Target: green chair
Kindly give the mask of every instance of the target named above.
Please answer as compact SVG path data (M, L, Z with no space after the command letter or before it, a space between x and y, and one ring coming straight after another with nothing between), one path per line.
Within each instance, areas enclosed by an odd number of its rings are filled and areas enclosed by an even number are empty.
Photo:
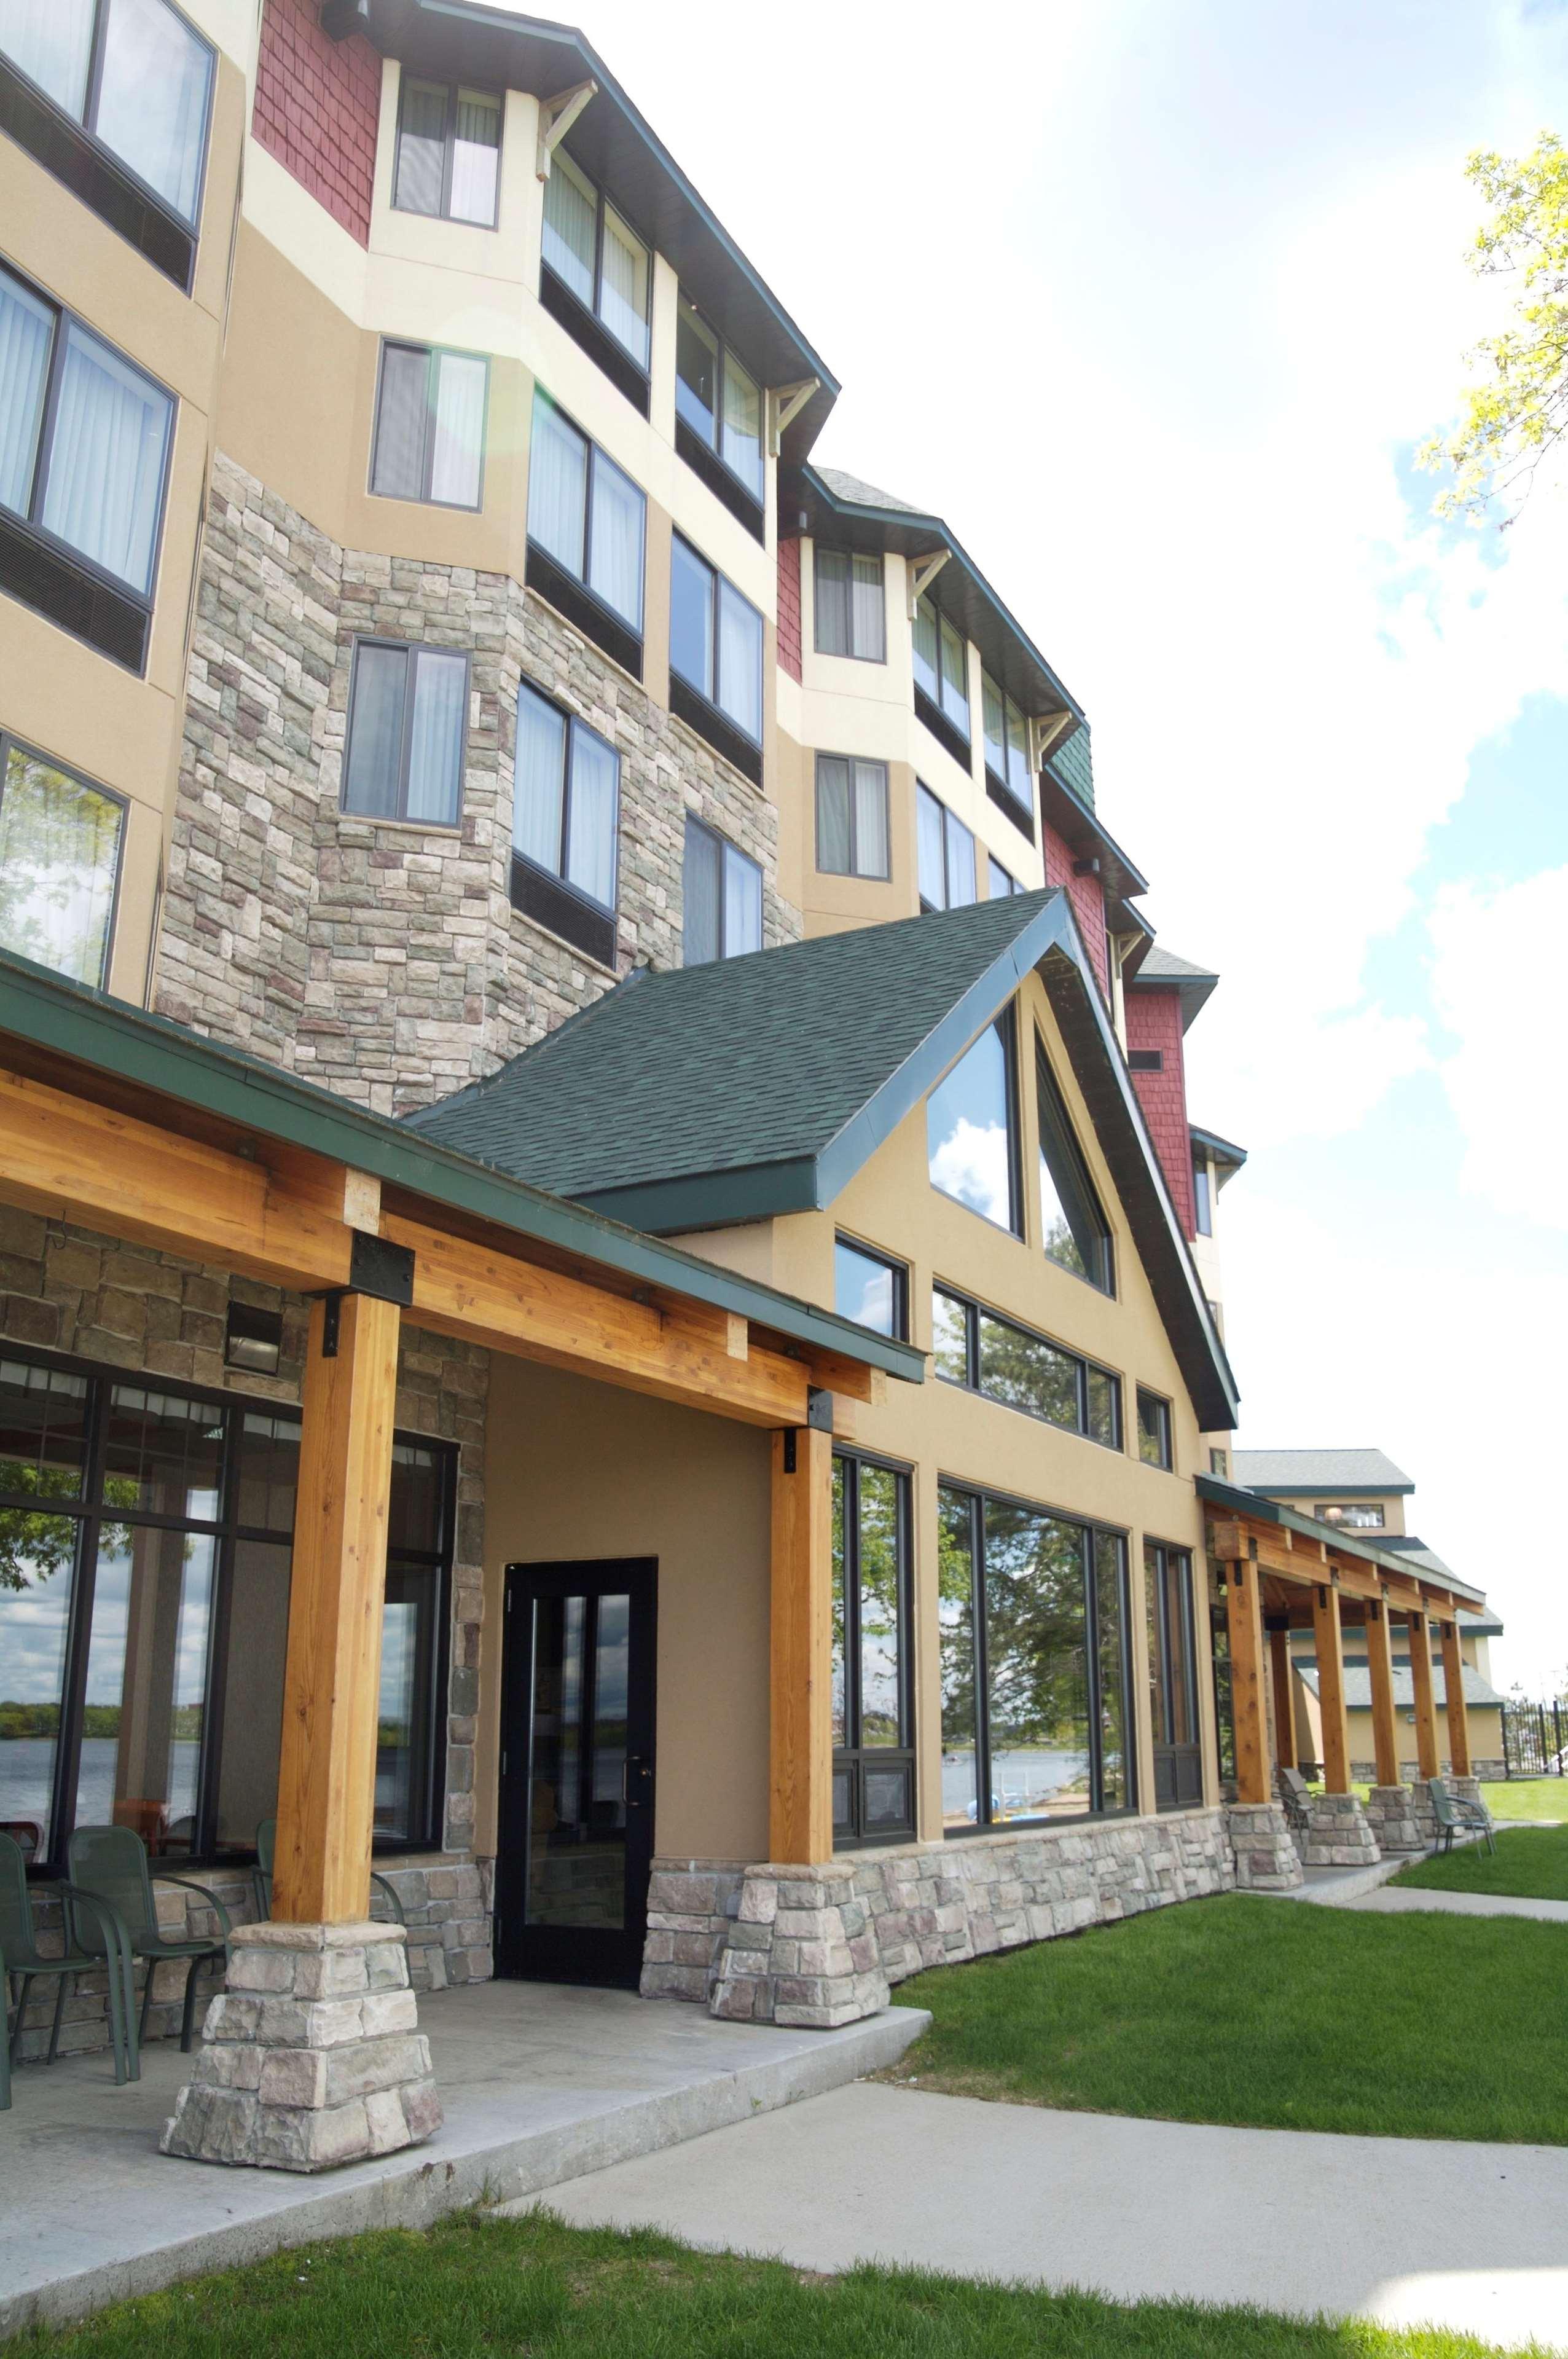
M134 2020L130 1957L124 1929L111 1906L93 1894L53 1881L38 1887L60 1898L67 1910L63 1955L45 1956L38 1947L23 1850L12 1837L0 1832L0 1946L12 1977L21 1980L14 2030L8 2043L0 2037L0 2046L14 2059L19 2048L30 1986L34 1980L53 1977L59 1983L47 2062L56 2061L66 1999L78 1973L107 1965L109 2017L117 2084L139 2079L139 2057ZM75 1939L71 1909L80 1910L96 1929L98 1941L91 1951Z
M253 1874L253 1884L258 1919L265 1920L270 1916L278 1821L273 1818L261 1821L257 1826L256 1838L257 1859ZM390 1905L391 1920L402 1926L407 1922L401 1903L393 1886L385 1875L372 1870L371 1875L373 1915L377 1893Z
M160 1963L188 1960L181 2031L182 2052L191 2048L197 1978L203 1962L227 1956L231 1921L223 1904L210 1888L189 1878L150 1872L147 1849L140 1836L128 1827L78 1827L70 1839L67 1852L72 1886L109 1908L119 1920L128 1952L127 1981L132 1973L128 1959L144 1959L147 1967L137 2038L145 2038L156 1969ZM223 1930L220 1939L169 1940L159 1928L153 1889L154 1881L197 1892L213 1911ZM92 1924L73 1923L74 1937L81 1947L90 1951L102 1941ZM68 1919L74 1920L78 1903L68 1897Z
M1451 1852L1455 1834L1476 1834L1484 1837L1491 1854L1497 1853L1492 1821L1484 1805L1466 1797L1454 1795L1442 1777L1426 1781L1443 1852Z

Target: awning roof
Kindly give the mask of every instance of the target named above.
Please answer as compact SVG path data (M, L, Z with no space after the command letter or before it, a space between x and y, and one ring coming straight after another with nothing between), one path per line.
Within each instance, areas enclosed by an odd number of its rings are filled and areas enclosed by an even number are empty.
M1440 1582L1409 1559L1372 1541L1364 1535L1318 1522L1237 1484L1199 1473L1194 1479L1197 1495L1207 1506L1241 1523L1250 1522L1277 1528L1310 1540L1311 1549L1299 1551L1294 1574L1305 1582L1312 1579L1313 1550L1324 1551L1316 1560L1330 1570L1337 1559L1347 1559L1372 1568L1432 1600L1435 1612L1450 1598L1455 1609L1462 1603L1472 1608L1485 1606L1484 1595L1446 1573Z

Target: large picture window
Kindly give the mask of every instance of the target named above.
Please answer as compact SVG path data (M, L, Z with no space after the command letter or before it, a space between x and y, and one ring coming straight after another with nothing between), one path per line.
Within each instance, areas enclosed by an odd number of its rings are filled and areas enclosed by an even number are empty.
M193 228L198 217L214 65L214 50L167 0L0 0L0 52L183 223Z
M555 147L544 188L542 258L547 270L604 329L645 376L649 364L650 253L620 214L561 147Z
M1011 1023L1005 1017L985 1029L928 1098L928 1158L931 1185L1000 1226L1017 1233L1018 1200Z
M677 447L690 462L697 451L715 456L757 509L764 502L763 389L683 294L678 300L676 358ZM691 443L679 431L684 427Z
M481 506L488 369L484 356L390 342L383 344L371 489L377 495L474 509Z
M695 965L758 951L762 946L763 879L760 865L713 830L690 818L686 822L683 867L683 964Z
M496 223L502 103L496 94L431 82L405 72L400 84L398 133L393 202L396 209L488 227Z
M1115 1292L1114 1260L1110 1230L1075 1136L1064 1100L1042 1049L1037 1048L1037 1089L1039 1128L1039 1163L1043 1247L1048 1258L1106 1293Z
M572 929L572 902L591 904L601 929L615 905L619 759L614 748L593 729L522 684L517 692L513 848L513 900L595 955L604 957L598 932L583 941ZM558 880L570 890L541 904L526 890L529 875Z
M72 774L0 732L0 946L94 988L106 987L125 818L122 799Z
M1191 1557L1187 1551L1150 1541L1145 1545L1145 1592L1151 1723L1153 1733L1156 1809L1165 1810L1192 1806L1203 1801L1203 1776L1197 1700L1196 1648Z
M405 643L365 640L356 643L352 677L341 803L343 814L453 827L460 819L468 697L468 659L464 654Z
M858 1455L835 1454L833 1461L833 1607L832 1694L834 1842L863 1843L908 1836L914 1829L914 1770L910 1701L909 1484L903 1473Z
M681 536L672 538L670 647L671 679L695 692L700 703L672 692L672 709L759 782L763 702L763 619L761 614Z
M8 1349L0 1357L0 1818L40 1867L60 1864L73 1826L130 1825L157 1856L207 1861L254 1856L256 1825L276 1812L299 1426L298 1414L73 1363L47 1363ZM375 1800L376 1842L408 1845L440 1839L442 1642L452 1510L452 1452L401 1436L394 1447Z
M840 1315L890 1337L908 1338L908 1266L839 1235L834 1242L834 1308Z
M1126 1541L1121 1535L1014 1502L945 1484L939 1493L939 1635L942 1706L942 1814L946 1831L1127 1811L1134 1806L1128 1673Z
M818 753L815 765L817 868L820 873L885 880L890 876L887 769L884 763Z
M919 890L922 909L935 910L969 905L977 899L975 848L974 834L921 784L917 783L917 840Z
M1114 1449L1121 1448L1121 1385L1117 1375L950 1290L940 1287L933 1289L933 1367L937 1376Z
M530 448L528 529L530 544L623 623L640 647L644 615L646 498L639 487L573 424L544 392L536 390ZM607 644L594 616L574 596L568 614L602 644ZM554 603L562 603L557 586L548 578L537 583ZM620 633L606 648L621 659Z
M815 648L820 653L877 662L887 661L884 569L881 557L817 548L814 575Z

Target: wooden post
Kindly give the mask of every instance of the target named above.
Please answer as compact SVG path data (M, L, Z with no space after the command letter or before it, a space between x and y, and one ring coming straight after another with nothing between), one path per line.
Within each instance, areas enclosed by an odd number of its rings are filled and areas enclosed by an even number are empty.
M1366 1610L1366 1631L1377 1782L1381 1787L1401 1783L1388 1622L1385 1605L1368 1602Z
M1225 1565L1227 1622L1230 1651L1237 1797L1239 1803L1267 1803L1273 1799L1266 1733L1263 1686L1263 1637L1260 1606L1260 1578L1256 1562L1240 1559Z
M1312 1591L1314 1632L1322 1730L1323 1781L1325 1794L1348 1794L1351 1789L1347 1722L1345 1710L1342 1636L1337 1592L1326 1583L1316 1583Z
M1298 1767L1293 1696L1293 1669L1290 1651L1289 1629L1273 1629L1269 1635L1275 1720L1277 1760L1279 1767L1293 1769Z
M1467 1719L1464 1695L1463 1667L1456 1620L1444 1620L1440 1626L1445 1691L1445 1710L1452 1774L1457 1777L1469 1777L1472 1773Z
M769 1851L775 1862L818 1864L833 1858L832 1740L831 1700L833 1594L832 1535L832 1434L807 1426L774 1432L772 1446L770 1736Z
M1424 1612L1408 1614L1412 1691L1416 1719L1418 1773L1422 1781L1440 1775L1428 1618Z
M381 1646L399 1323L397 1305L351 1292L312 1304L309 1332L288 1636L272 1916L277 1920L308 1923L357 1922L367 1918L379 1696ZM332 1315L336 1321L335 1353L326 1353Z

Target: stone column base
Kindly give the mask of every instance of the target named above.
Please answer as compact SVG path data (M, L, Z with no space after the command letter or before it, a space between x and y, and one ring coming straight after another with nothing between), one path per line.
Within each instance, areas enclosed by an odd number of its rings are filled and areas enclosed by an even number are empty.
M888 1984L865 1903L855 1891L856 1868L850 1863L797 1865L766 1863L746 1867L735 1917L725 1930L709 1999L710 2013L724 2019L773 2022L781 2026L832 2028L877 2013L888 2004Z
M1367 1815L1358 1798L1353 1794L1321 1794L1312 1798L1305 1859L1308 1867L1349 1867L1377 1864L1381 1855Z
M1372 1785L1363 1812L1380 1856L1419 1854L1426 1849L1416 1813L1415 1798L1409 1787L1401 1784L1388 1786Z
M1231 1804L1226 1813L1228 1832L1235 1855L1235 1881L1236 1890L1276 1892L1298 1888L1304 1881L1303 1869L1291 1838L1286 1812L1279 1803Z
M1463 1798L1477 1804L1481 1804L1480 1779L1475 1775L1459 1776L1451 1774L1447 1780L1451 1792L1457 1798Z
M1417 1765L1407 1764L1411 1814L1422 1851L1435 1850L1440 1839L1440 1833L1427 1783L1418 1776Z
M162 2152L189 2158L312 2172L395 2151L430 2137L443 2119L426 2038L419 2034L402 1927L372 1922L330 1925L266 1922L239 1926L233 1933L224 1988L208 2008L200 2055L159 2141Z

